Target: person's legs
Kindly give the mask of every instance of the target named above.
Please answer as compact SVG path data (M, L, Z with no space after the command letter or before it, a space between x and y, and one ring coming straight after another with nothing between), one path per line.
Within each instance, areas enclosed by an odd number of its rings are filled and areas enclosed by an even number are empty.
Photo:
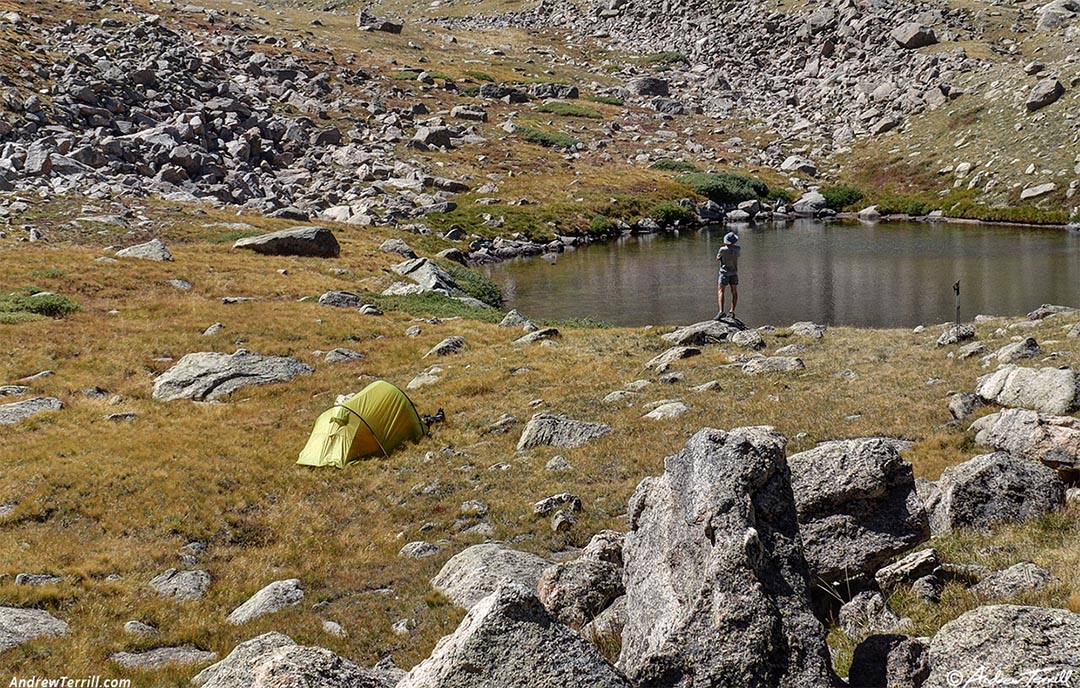
M732 306L731 313L733 317L737 306L738 299L738 295L737 284L731 284L730 287L732 295ZM723 306L721 304L721 310L723 310Z
M719 309L721 314L726 312L725 304L726 300L726 292L725 294L726 286L721 284L718 288L719 296Z

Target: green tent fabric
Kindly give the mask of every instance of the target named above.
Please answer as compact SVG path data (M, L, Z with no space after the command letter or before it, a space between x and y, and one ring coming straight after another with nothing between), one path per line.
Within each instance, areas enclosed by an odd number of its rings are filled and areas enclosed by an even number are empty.
M300 454L297 463L302 465L343 467L364 457L375 455L387 456L404 441L418 439L426 433L426 429L413 403L399 388L385 381L375 381L344 403L332 407L319 416L306 445Z

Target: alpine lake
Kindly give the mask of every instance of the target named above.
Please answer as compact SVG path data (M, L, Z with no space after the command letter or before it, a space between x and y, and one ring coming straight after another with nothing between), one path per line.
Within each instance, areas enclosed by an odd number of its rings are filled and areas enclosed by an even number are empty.
M977 224L898 222L867 223L802 220L631 236L572 248L557 255L508 261L482 268L503 290L508 308L516 308L528 318L550 320L588 319L618 326L683 325L711 318L717 313L717 252L727 231L736 231L740 238L738 317L750 326L785 326L798 321L871 328L903 328L954 321L959 301L961 321L971 321L976 315L1021 316L1046 303L1080 307L1080 232L1061 229ZM952 285L960 280L959 299Z

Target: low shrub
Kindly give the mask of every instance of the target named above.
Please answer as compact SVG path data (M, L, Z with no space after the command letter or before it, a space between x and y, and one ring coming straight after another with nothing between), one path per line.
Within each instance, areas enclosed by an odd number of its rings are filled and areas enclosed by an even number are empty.
M647 63L659 65L669 65L687 62L687 58L683 53L676 51L666 51L653 54L645 58Z
M683 173L698 172L698 168L694 164L687 161L677 160L669 158L662 158L650 164L650 168L663 171L681 172Z
M477 81L492 83L496 81L494 77L484 72L472 70L465 70L464 76Z
M562 133L550 132L527 126L519 126L516 131L517 134L523 137L526 141L554 149L574 149L581 142L573 137Z
M697 216L689 209L677 203L671 202L665 202L656 206L650 211L649 216L662 226L667 227L673 226L677 224L684 226L697 224L698 220Z
M601 119L603 116L599 112L576 104L559 101L555 101L544 104L538 108L539 112L554 114L563 116L589 118L592 119Z
M734 173L702 173L698 172L681 176L676 181L686 185L696 193L706 197L719 204L731 204L749 200L768 197L769 189L765 183L758 179Z
M486 304L495 308L502 308L504 300L500 287L485 276L453 262L447 261L437 261L440 266L449 273L454 280L466 294L481 301Z
M4 297L0 297L0 313L13 314L28 314L52 318L63 317L79 310L79 305L67 297L55 293L44 292L32 287L24 287Z
M859 189L849 186L836 186L823 188L820 192L825 199L827 208L837 211L841 211L857 203L864 198L864 194Z
M618 231L618 226L615 221L608 217L603 215L597 215L592 218L589 227L589 234L597 236L604 236L612 234Z

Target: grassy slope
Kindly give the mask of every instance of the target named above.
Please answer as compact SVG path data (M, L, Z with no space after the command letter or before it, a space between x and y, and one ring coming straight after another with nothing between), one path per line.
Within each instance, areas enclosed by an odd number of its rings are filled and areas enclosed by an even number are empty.
M343 257L332 260L263 257L233 251L227 243L207 243L208 223L231 218L223 214L200 217L150 207L147 212L169 239L176 263L95 262L99 249L63 242L47 246L1 241L0 264L4 290L30 284L77 298L83 309L71 318L0 326L0 383L50 368L57 374L33 384L35 394L59 396L67 408L4 429L0 500L19 505L0 524L0 556L5 561L0 596L7 603L47 608L73 624L71 639L36 642L0 655L0 665L16 672L122 673L104 660L113 651L188 642L226 654L235 643L267 630L281 630L303 643L321 644L367 665L390 652L407 668L427 655L437 638L452 629L461 615L429 591L428 581L451 554L481 539L460 534L459 505L474 498L489 505L496 539L522 538L517 546L546 555L583 544L598 528L622 528L627 497L641 478L662 471L662 460L702 426L774 425L792 439L792 453L829 438L887 434L918 440L908 459L928 478L976 453L966 432L944 428L946 390L971 389L981 369L973 361L954 361L932 345L937 332L832 330L803 356L808 368L804 375L751 378L722 366L738 351L718 346L674 366L686 379L675 386L650 384L631 408L603 406L598 400L632 380L653 377L642 364L666 348L659 328L569 330L552 346L514 347L517 333L470 320L424 324L417 339L403 334L416 320L398 311L374 318L298 300L330 289L379 290L391 281L385 270L395 259L376 250L385 235L355 228L338 228ZM439 340L455 333L466 336L465 352L443 361L443 381L411 394L423 413L443 406L449 419L422 443L345 470L313 470L292 465L316 417L340 393L357 390L375 376L402 385L434 362L420 357ZM292 355L316 366L316 372L287 384L243 390L225 404L157 403L151 399L153 377L186 352L209 350L231 352L239 346L264 354ZM1074 515L998 532L992 554L980 553L991 538L951 537L939 545L955 560L1005 564L1028 557L1052 569L1062 582L1039 601L1077 606L1080 537ZM525 421L539 409L613 424L611 436L576 450L514 452L520 426L505 436L482 432L504 412ZM182 604L160 598L145 583L178 562L176 551L192 538L210 541L204 565L215 578L206 600ZM303 605L237 629L224 623L224 615L269 581L300 577L308 593ZM531 514L531 502L565 489L581 495L586 509L574 531L559 535ZM684 398L694 410L677 420L659 423L640 420L646 402ZM1078 340L1060 341L1062 321L1051 319L1033 333L1047 349L1080 353ZM916 613L899 600L927 632L972 603L969 599ZM397 557L397 549L414 538L442 542L443 553L420 562ZM337 346L353 347L367 356L359 363L328 365L311 353ZM18 572L55 572L66 577L61 585L33 589L12 584ZM130 618L155 623L163 635L151 641L126 638L120 627ZM125 398L116 406L84 398L79 389L97 385ZM161 672L154 685L183 684L191 669ZM543 464L559 452L574 466L565 474L546 471ZM350 636L339 640L320 630L323 617L343 624ZM418 622L411 635L395 637L390 625L406 617ZM719 379L722 393L694 393L687 387ZM794 340L781 330L766 336L770 351ZM217 320L227 325L223 333L204 339L200 331ZM117 424L104 415L134 410L136 421ZM256 296L255 302L223 306L222 296ZM164 283L175 276L195 283L190 293ZM992 345L1007 342L982 324L979 334Z

